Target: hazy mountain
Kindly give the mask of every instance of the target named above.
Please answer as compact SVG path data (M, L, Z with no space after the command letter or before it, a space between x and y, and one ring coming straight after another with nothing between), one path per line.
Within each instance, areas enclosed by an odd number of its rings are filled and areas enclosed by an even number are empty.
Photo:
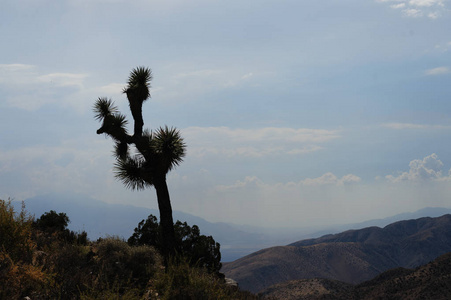
M433 217L447 213L451 213L451 209L439 208L431 208L412 213L399 215L385 219L373 220L364 223L329 226L320 228L316 227L306 228L269 228L253 226L210 222L196 216L174 210L174 219L186 222L190 225L198 225L202 234L211 235L221 244L222 261L229 262L262 249L278 245L285 245L297 240L319 237L325 234L340 232L351 228L355 229L370 225L388 224L390 220L399 220L403 217L418 215L422 217L427 216ZM94 240L102 236L112 235L127 238L132 234L134 229L140 221L146 218L150 213L159 217L159 210L120 204L110 204L93 199L85 195L63 194L50 194L33 197L25 200L26 206L28 211L38 217L44 213L53 210L66 213L70 219L69 229L76 231L86 230L89 238ZM20 203L16 203L16 207L20 207Z
M339 224L332 226L327 226L319 230L313 231L311 232L311 236L302 238L313 238L322 236L328 234L332 234L341 232L352 229L360 229L375 226L380 227L384 227L392 223L403 220L415 219L425 217L437 217L442 216L446 214L451 214L451 208L431 207L427 207L414 212L407 212L384 218L368 220L363 222L344 224Z
M401 221L388 225L384 228L370 227L358 230L350 230L342 233L324 236L319 238L300 241L287 246L273 247L259 251L230 263L224 264L222 271L228 277L237 281L241 288L254 292L257 292L274 284L290 280L314 278L323 278L342 281L355 284L372 278L378 274L391 268L402 267L412 268L428 262L442 254L451 251L451 214L436 218L422 218L414 220Z
M354 299L449 299L451 292L451 252L441 256L433 261L427 264L414 269L397 268L384 272L373 279L355 286L342 282L325 279L306 279L290 281L274 285L264 290L260 295L277 299L293 300L298 299L341 299L345 300Z
M120 204L110 204L96 200L84 195L50 194L30 198L25 200L26 210L37 218L46 212L53 210L66 213L70 220L69 229L76 231L87 231L89 239L95 240L99 237L112 236L118 236L126 239L132 235L134 229L142 219L146 219L150 213L159 218L159 210ZM261 233L252 233L240 230L238 226L233 226L226 223L213 223L196 216L178 211L174 211L174 220L178 220L186 222L190 225L198 225L203 235L212 235L216 241L221 244L222 261L232 261L247 254L272 245L280 240L273 239L269 236ZM20 208L21 202L14 202L15 208Z

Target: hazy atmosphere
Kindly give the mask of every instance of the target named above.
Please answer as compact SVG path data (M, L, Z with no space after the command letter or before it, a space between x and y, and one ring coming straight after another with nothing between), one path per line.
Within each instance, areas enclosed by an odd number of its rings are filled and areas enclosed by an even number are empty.
M21 200L50 193L81 193L105 202L157 208L155 189L133 192L113 177L112 140L96 133L99 125L91 108L98 97L109 97L132 120L126 97L122 92L131 70L138 66L151 67L153 74L151 97L143 106L144 127L154 129L166 125L179 128L187 146L187 155L183 163L167 175L173 208L211 221L274 227L296 227L355 222L385 217L430 206L451 207L451 0L340 0L181 1L64 0L60 1L3 0L0 6L0 34L3 39L0 56L0 199Z

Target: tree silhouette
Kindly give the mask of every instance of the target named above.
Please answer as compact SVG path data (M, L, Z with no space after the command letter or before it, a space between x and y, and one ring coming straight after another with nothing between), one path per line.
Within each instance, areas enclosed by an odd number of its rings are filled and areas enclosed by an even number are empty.
M176 240L176 252L184 258L189 260L190 265L204 268L209 272L218 274L222 266L221 262L220 244L215 241L212 236L201 235L199 227L196 224L191 227L185 222L178 221L174 224L174 228ZM157 222L157 218L150 214L147 219L141 221L135 229L133 234L128 240L128 244L133 246L146 245L153 246L160 250L161 246L161 227Z
M97 130L97 134L108 134L115 142L115 152L116 162L114 166L116 178L122 181L126 187L136 191L152 186L156 189L158 205L160 214L160 222L163 239L162 246L163 254L167 256L174 253L175 245L175 237L171 203L166 180L167 173L182 162L186 146L178 130L174 128L161 127L154 132L143 129L142 105L150 96L150 82L152 78L151 69L143 67L136 67L130 74L127 85L123 91L127 96L134 121L134 135L129 135L126 129L127 121L125 116L120 113L112 100L105 98L98 98L94 106L95 118L103 123L101 128ZM130 145L134 145L135 153L130 153Z

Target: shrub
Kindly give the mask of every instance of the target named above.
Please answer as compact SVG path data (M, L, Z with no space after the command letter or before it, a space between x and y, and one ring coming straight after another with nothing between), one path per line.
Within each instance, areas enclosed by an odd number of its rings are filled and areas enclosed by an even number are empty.
M0 299L11 299L23 297L35 293L47 294L46 289L52 285L53 280L52 276L44 272L42 266L32 264L33 260L33 253L36 248L36 244L32 239L32 232L31 230L33 219L25 210L24 205L19 213L15 212L10 200L6 201L0 199Z
M221 267L221 263L220 244L215 241L212 236L201 235L199 227L196 224L191 227L185 222L184 223L177 221L174 225L176 244L176 253L182 257L188 259L188 261L191 265L207 269L209 272L218 274ZM129 245L148 245L155 246L157 249L162 250L162 242L161 229L155 216L149 215L147 219L141 221L135 229L133 234L128 240Z
M31 229L33 218L25 210L24 204L22 204L22 208L20 212L16 214L10 200L6 201L0 199L0 250L4 251L15 261L31 261L33 251L36 247L36 245L31 238Z
M109 238L100 240L95 246L96 259L98 267L98 273L99 279L103 284L116 282L116 284L129 285L140 287L145 287L149 279L154 275L161 265L161 258L157 252L153 247L147 246L131 247L124 241L118 238Z
M151 283L149 289L150 296L156 297L157 294L159 299L178 299L189 300L244 299L257 299L257 297L247 292L239 291L236 287L232 287L225 284L223 279L218 278L216 275L209 273L206 269L194 268L187 261L180 258L178 259L172 259L167 267L166 272L161 271Z
M51 212L46 212L38 219L32 224L34 228L41 233L41 237L44 243L49 243L48 239L53 240L56 238L65 242L74 243L82 245L87 245L88 241L86 232L76 233L66 228L70 222L69 217L64 213L57 213L53 210L49 211Z

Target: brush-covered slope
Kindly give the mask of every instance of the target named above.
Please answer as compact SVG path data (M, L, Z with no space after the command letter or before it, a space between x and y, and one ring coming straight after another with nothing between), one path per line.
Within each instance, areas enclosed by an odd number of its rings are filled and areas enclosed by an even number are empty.
M262 250L225 265L221 271L238 282L241 288L257 292L274 284L290 280L316 278L323 278L355 284L371 279L381 272L398 267L413 268L428 262L443 254L451 251L451 214L436 218L423 218L393 223L383 228L371 227L358 230L351 230L337 234L324 236L320 238L300 241L287 246L274 247Z
M342 282L326 279L307 279L295 280L277 284L264 290L260 295L273 299L284 299L288 300L303 299L352 299L449 299L451 292L451 252L443 255L431 262L415 269L396 268L382 273L373 279L355 286Z

